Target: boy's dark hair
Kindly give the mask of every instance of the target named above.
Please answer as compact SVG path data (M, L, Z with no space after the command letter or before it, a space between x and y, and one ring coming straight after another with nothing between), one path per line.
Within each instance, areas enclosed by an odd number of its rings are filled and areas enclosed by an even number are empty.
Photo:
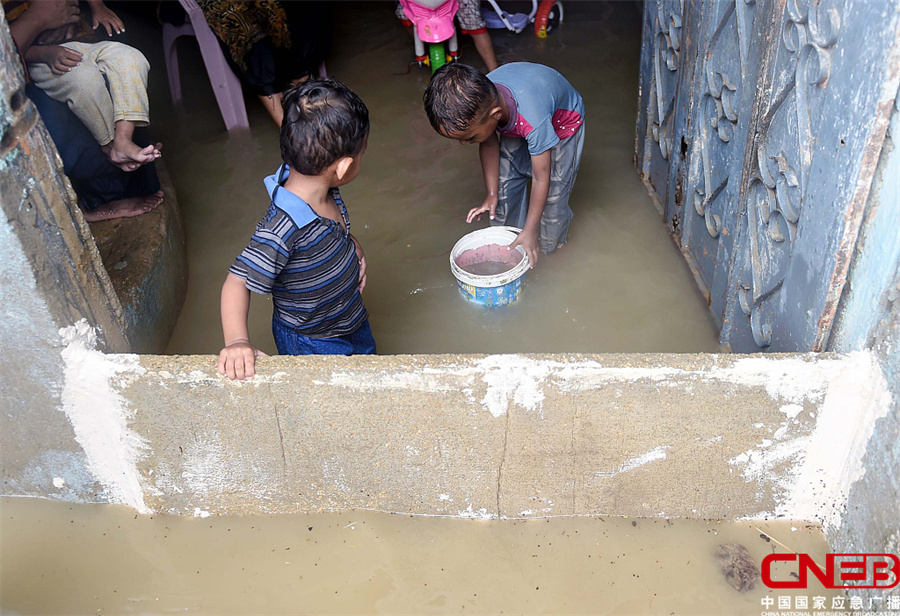
M434 73L424 96L424 106L428 118L435 130L444 134L465 132L474 123L478 122L493 104L497 97L496 87L484 74L469 65L453 62L443 66Z
M283 94L282 102L284 117L280 134L281 159L302 175L318 175L339 159L358 154L369 131L368 109L359 97L343 84L331 78L309 80L290 89Z

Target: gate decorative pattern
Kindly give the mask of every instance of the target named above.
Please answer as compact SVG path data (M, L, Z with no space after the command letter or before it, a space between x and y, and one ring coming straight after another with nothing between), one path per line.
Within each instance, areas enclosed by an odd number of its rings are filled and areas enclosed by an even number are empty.
M649 59L647 84L642 84L642 91L647 93L646 105L647 109L646 132L637 138L643 142L638 149L643 149L642 158L646 176L654 178L659 191L664 192L668 174L668 163L673 147L673 134L674 108L682 56L682 30L683 0L660 0L651 7L647 7L644 26L644 53Z
M657 201L721 327L721 340L737 351L802 351L823 349L843 286L869 186L900 77L900 0L685 0L680 21L672 17L678 3L652 0L646 3L642 76L656 100L641 100L641 115L649 114L647 135L642 139L639 117L636 161L648 188ZM670 60L676 74L677 91L669 98L671 82L660 67L668 68ZM651 41L647 35L651 23L655 33Z
M735 213L729 205L738 199L742 143L747 141L750 115L748 111L756 87L758 66L755 55L751 56L753 26L756 22L757 5L753 0L721 0L706 4L700 34L702 63L698 69L693 91L679 93L697 99L691 137L692 152L686 182L689 211L684 214L683 232L680 240L683 250L693 255L698 277L710 295L710 307L720 319L724 304L717 290L728 275L726 254L731 251Z
M793 247L807 186L816 138L810 116L810 101L820 96L823 89L827 87L831 69L831 52L836 46L840 29L840 15L835 7L805 6L796 0L791 0L788 4L781 39L787 68L783 73L791 77L785 84L773 84L778 90L759 127L759 139L750 178L747 206L748 241L743 246L749 253L744 260L738 287L739 304L743 314L749 318L754 341L760 347L770 347L779 291L784 282Z

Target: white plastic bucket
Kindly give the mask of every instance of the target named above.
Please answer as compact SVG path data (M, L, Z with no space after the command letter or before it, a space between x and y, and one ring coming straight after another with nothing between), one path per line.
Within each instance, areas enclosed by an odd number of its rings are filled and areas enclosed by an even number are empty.
M459 256L468 251L491 245L507 246L515 240L520 230L513 227L496 226L474 231L464 236L456 243L451 251L450 260L451 271L456 279L460 292L466 299L489 307L504 306L517 300L524 286L525 276L529 268L529 261L524 249L518 245L515 250L521 255L521 259L512 269L498 274L488 275L474 274L463 269L458 263Z

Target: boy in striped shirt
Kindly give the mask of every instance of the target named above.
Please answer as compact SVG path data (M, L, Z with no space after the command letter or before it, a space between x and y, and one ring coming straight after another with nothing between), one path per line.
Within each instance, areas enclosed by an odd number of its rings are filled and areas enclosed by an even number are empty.
M361 294L366 282L366 259L358 241L350 232L350 220L338 188L356 178L369 132L368 110L359 97L341 83L329 78L306 81L283 95L284 120L280 136L283 165L275 174L264 179L271 202L248 245L231 266L221 293L221 314L225 345L219 355L218 372L236 380L254 376L255 357L264 354L250 343L247 322L251 291L273 296L273 333L279 353L293 355L322 354L375 354L375 346Z

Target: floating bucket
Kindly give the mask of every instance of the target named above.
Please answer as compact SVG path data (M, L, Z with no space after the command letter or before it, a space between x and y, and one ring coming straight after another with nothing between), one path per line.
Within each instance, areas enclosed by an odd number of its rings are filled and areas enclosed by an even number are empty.
M524 248L518 246L512 251L507 250L507 246L515 240L520 230L512 227L497 226L475 231L464 236L455 244L450 255L451 270L457 281L459 291L467 300L490 307L504 306L517 300L521 294L529 264Z

